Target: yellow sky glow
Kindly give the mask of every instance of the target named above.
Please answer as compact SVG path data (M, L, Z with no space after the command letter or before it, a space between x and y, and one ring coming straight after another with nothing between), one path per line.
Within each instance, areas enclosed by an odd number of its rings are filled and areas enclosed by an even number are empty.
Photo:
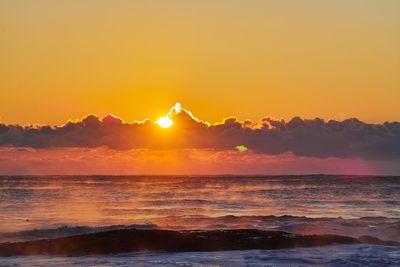
M179 101L200 118L212 122L219 122L223 117L236 116L242 120L246 119L257 120L265 116L288 119L294 116L310 118L342 119L354 117L370 122L399 121L400 76L400 1L353 0L349 1L269 1L253 0L244 2L235 0L207 1L104 1L73 1L63 0L21 1L5 0L0 2L0 122L28 124L61 124L72 118L79 118L90 112L101 116L112 112L128 121L160 118L170 106Z

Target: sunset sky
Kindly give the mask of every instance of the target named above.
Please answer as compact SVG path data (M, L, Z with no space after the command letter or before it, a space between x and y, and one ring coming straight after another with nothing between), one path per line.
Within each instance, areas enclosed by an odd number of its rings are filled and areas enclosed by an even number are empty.
M31 173L147 173L319 173L400 174L400 126L395 122L400 120L400 0L374 1L365 0L341 1L261 1L210 0L200 1L100 1L42 1L28 1L0 0L0 174ZM165 115L178 101L185 110L176 114L178 123L164 130L152 122ZM240 151L234 147L243 145L248 151Z
M294 116L312 118L341 119L353 117L372 122L399 120L400 112L397 102L400 98L400 2L396 0L374 1L363 0L345 1L256 1L221 0L217 1L100 1L27 1L1 0L0 5L0 114L4 122L27 124L57 124L92 113L102 116L109 113L116 114L128 120L151 118L155 119L178 101L200 114L203 119L215 122L232 115L245 119L257 120L265 116L289 119Z

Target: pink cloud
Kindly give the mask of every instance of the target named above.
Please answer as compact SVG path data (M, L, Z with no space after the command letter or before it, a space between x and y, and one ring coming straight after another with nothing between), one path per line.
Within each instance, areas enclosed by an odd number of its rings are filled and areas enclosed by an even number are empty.
M82 174L124 175L131 174L248 174L310 174L314 173L337 174L359 174L363 175L388 174L395 174L400 172L400 161L379 161L350 158L345 159L332 157L325 159L295 156L291 153L276 155L257 154L252 152L222 151L207 149L188 149L166 150L143 149L115 150L106 147L90 148L67 148L45 149L2 147L0 151L0 175L31 175L40 174L44 175L59 174L63 175Z

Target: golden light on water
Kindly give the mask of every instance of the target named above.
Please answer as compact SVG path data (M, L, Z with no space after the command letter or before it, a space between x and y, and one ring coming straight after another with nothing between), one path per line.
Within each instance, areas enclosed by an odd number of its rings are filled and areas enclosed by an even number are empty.
M160 127L164 128L168 128L172 126L173 125L173 121L171 119L166 116L159 118L156 122Z

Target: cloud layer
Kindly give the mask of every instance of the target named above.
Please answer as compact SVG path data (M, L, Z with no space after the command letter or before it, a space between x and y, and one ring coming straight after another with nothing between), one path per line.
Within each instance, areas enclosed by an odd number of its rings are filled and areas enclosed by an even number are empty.
M130 175L134 174L161 175L175 175L179 174L186 175L216 175L233 174L256 175L260 174L277 175L286 175L317 174L321 173L330 174L369 175L400 175L400 159L388 161L374 160L366 160L351 158L338 158L332 157L325 159L310 157L301 157L288 153L277 155L256 154L250 151L245 153L228 150L219 151L215 150L201 149L164 150L146 149L117 150L104 147L94 148L61 148L41 149L5 147L0 149L0 175L94 175Z
M297 156L324 158L332 157L345 158L355 158L377 160L388 160L400 158L400 122L388 122L381 124L369 124L353 118L342 121L315 119L308 120L296 117L287 122L270 118L265 118L256 123L249 121L240 122L235 118L225 119L222 123L210 124L197 119L189 112L180 108L178 112L173 110L169 113L175 124L169 129L162 129L154 122L150 120L139 122L128 123L117 117L109 115L101 119L93 115L89 115L79 121L69 122L61 126L24 127L19 125L8 125L0 124L0 146L43 148L58 148L65 147L86 148L106 147L116 150L143 149L200 149L233 150L238 146L246 146L252 153L261 154L276 155L286 153L292 153Z

